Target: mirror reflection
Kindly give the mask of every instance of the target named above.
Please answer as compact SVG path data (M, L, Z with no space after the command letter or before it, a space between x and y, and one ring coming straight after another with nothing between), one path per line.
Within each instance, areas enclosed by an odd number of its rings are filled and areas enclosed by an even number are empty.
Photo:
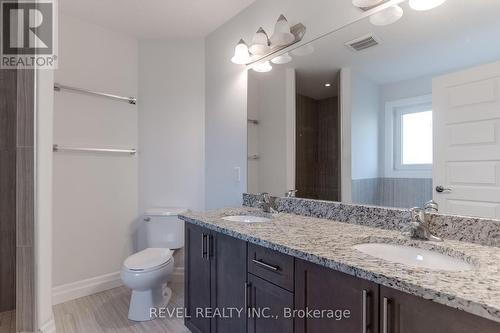
M384 21L368 17L304 46L273 59L271 71L263 73L249 70L248 81L248 193L268 192L280 197L290 190L296 190L296 197L393 207L408 208L421 205L432 199L439 203L440 212L500 219L500 42L499 2L491 0L472 1L454 0L428 11L415 11L405 2L399 4L403 12L391 10L401 18Z

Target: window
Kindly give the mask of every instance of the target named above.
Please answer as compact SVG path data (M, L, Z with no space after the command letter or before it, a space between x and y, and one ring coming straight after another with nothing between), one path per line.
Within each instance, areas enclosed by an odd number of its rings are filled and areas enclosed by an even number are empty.
M386 176L393 177L418 177L422 178L431 176L432 163L433 159L432 110L432 104L431 95L390 102L386 106L386 142L385 146L386 154Z

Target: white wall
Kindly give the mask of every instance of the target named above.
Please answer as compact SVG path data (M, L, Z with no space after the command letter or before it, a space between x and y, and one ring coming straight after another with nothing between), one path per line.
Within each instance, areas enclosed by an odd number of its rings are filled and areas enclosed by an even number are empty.
M182 207L198 210L204 209L204 92L205 82L204 78L205 64L203 39L195 39L182 41L156 40L141 41L139 48L139 138L140 146L139 179L139 205L141 212L150 207Z
M352 179L362 179L377 178L379 175L379 118L380 108L379 89L378 85L357 71L351 70L351 76L351 141L352 175Z
M287 173L292 170L289 166L290 154L294 154L295 150L294 137L288 137L288 130L295 132L295 127L291 128L289 120L291 116L295 117L295 112L288 107L291 103L295 104L295 89L289 92L290 80L294 87L295 73L293 69L286 69L280 66L268 73L248 72L248 118L260 121L258 125L248 123L248 155L259 155L258 160L248 160L248 193L255 193L267 192L275 196L281 196L294 186L289 183L289 179L295 179L295 171L292 176Z
M246 153L247 117L246 113L247 103L247 74L244 67L235 65L230 62L235 45L242 36L249 42L253 34L261 24L270 33L276 20L281 13L285 14L292 24L303 22L307 27L307 33L304 42L312 39L328 31L341 26L362 14L348 1L340 11L338 1L324 0L315 0L313 5L310 1L300 0L257 0L254 4L209 35L206 41L206 118L205 122L206 164L206 207L211 208L241 205L241 193L246 191L246 168L247 158ZM235 180L234 167L241 167L243 177L239 183Z
M53 212L53 231L54 253L53 284L57 293L74 291L89 281L77 285L71 284L85 279L95 278L93 283L104 277L113 283L119 283L119 272L124 259L132 252L138 202L138 165L136 156L92 153L62 153L54 153ZM55 81L63 84L126 96L137 96L138 46L136 40L63 14L59 18L59 68L55 73ZM60 145L96 147L137 148L138 111L137 107L121 101L67 92L56 92L54 99L54 142Z
M37 70L36 75L36 195L36 217L35 221L36 255L36 316L37 320L36 327L43 332L48 331L54 326L52 307L52 236L52 152L53 130L53 70Z

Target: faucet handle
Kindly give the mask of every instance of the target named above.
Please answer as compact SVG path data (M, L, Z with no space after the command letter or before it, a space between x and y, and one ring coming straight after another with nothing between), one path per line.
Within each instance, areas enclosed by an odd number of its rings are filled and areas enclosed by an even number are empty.
M412 222L422 223L425 220L424 211L422 208L418 207L415 207L410 210Z
M270 198L270 194L266 192L261 192L263 193L256 194L260 197L259 201L261 202L265 202L263 203L269 202Z
M289 198L293 198L296 197L296 192L297 194L298 190L289 190L285 193L285 197Z
M424 208L425 212L430 213L437 213L439 209L439 206L435 201L431 200L427 202L426 202L424 206Z

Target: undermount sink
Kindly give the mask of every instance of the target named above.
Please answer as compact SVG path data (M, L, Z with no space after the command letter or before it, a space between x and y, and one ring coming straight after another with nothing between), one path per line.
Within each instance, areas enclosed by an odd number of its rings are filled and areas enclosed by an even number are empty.
M246 223L262 223L271 221L271 219L269 218L256 216L244 215L241 215L237 216L227 216L222 218L223 220L235 222Z
M361 252L386 261L408 265L410 266L424 268L433 270L454 271L465 271L472 270L473 266L463 260L439 253L414 247L391 244L375 243L355 245L353 248Z

